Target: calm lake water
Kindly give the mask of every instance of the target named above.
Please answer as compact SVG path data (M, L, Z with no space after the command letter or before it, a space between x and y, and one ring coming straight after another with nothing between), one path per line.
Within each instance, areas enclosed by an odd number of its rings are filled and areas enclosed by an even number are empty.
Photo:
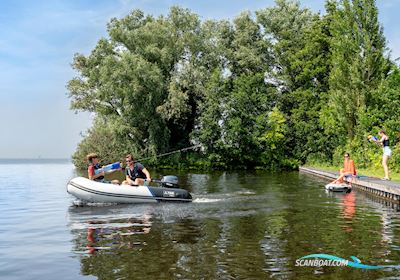
M385 203L363 193L355 191L349 194L327 194L323 187L326 181L295 172L286 173L246 172L183 173L162 171L178 175L182 186L193 193L194 202L188 204L174 203L73 207L74 198L66 193L66 182L76 175L72 164L65 161L8 161L2 160L0 166L0 278L9 279L219 279L399 279L400 269L390 268L375 270L362 270L349 267L295 267L296 259L306 255L316 253L332 254L347 259L354 255L367 265L400 265L400 217L398 206ZM151 170L154 177L161 173Z

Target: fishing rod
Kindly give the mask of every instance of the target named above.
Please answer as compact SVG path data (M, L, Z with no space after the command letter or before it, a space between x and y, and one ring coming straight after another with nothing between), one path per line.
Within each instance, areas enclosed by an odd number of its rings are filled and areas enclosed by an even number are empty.
M200 144L199 144L192 146L188 147L173 151L157 155L149 157L143 158L136 160L137 161L141 161L154 158L157 158L173 154L177 153L194 149L203 146Z

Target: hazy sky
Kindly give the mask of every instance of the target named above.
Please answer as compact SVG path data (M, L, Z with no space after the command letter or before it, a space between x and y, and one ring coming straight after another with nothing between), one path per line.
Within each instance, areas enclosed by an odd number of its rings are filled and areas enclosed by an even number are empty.
M1 136L0 141L0 158L66 158L70 157L81 138L80 134L90 127L91 117L86 113L75 114L69 110L69 101L66 95L65 83L75 75L70 66L74 53L88 54L99 38L106 35L106 23L113 17L121 17L127 14L133 9L138 8L153 15L166 14L170 5L178 5L189 8L200 15L202 19L217 18L231 18L245 10L253 11L272 5L273 0L212 0L193 1L163 0L139 0L135 1L123 0L49 0L45 1L23 0L0 0L0 98L1 102L0 117ZM384 27L386 37L392 50L392 57L400 57L400 33L399 24L400 0L380 0L378 4L380 11L380 20ZM323 1L311 0L304 0L300 2L315 11L324 11Z

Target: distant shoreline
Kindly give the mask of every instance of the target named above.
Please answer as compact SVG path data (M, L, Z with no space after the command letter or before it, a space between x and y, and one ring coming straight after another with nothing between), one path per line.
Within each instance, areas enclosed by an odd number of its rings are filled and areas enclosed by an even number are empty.
M24 164L33 163L72 163L71 159L67 158L0 158L0 164L10 164L14 163L19 164L26 163Z
M70 160L70 158L0 158L0 160Z

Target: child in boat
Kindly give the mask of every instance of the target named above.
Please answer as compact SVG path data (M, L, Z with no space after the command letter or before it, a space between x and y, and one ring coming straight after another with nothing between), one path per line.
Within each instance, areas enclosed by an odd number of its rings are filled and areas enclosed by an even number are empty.
M104 171L100 173L96 174L94 170L102 168L99 163L97 154L93 153L91 153L87 155L87 159L89 163L88 168L88 178L95 181L104 183L108 183L119 184L119 180L115 180L109 181L105 180L105 173ZM122 169L116 169L109 172L110 173L114 172Z
M356 176L357 174L354 162L351 158L350 160L350 155L349 153L345 153L344 158L344 168L340 169L340 174L338 178L331 183L337 184L341 184L345 183L344 178L346 178L352 176Z

